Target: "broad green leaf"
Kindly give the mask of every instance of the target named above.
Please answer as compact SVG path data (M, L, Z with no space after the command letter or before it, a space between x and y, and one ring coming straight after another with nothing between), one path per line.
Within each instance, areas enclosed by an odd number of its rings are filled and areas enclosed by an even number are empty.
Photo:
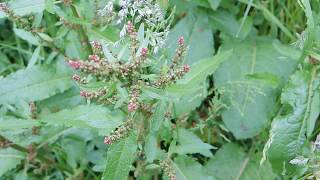
M34 120L29 119L29 120L18 119L13 117L5 116L4 117L0 117L0 130L14 130L28 128L33 128L31 127L36 126L40 125L40 123Z
M21 163L21 162L25 157L26 156L22 153L18 151L11 148L8 148L4 149L0 149L0 177L5 173L10 170L15 168L17 165Z
M229 39L225 41L222 47L222 52L228 50L233 49L233 53L217 70L214 76L216 87L223 91L222 98L223 103L228 106L222 113L222 118L228 129L230 129L237 139L243 139L252 137L256 135L268 125L270 120L275 113L276 105L276 101L284 82L295 69L299 56L292 58L292 51L285 51L279 50L275 44L280 44L276 41L265 38L259 38L244 41ZM273 79L279 79L279 84L276 89L262 81L258 81L254 79L246 77L251 74L272 74Z
M213 39L212 32L211 28L209 28L208 23L208 19L206 15L198 11L193 13L189 13L188 16L179 21L178 23L169 34L167 45L168 53L168 57L171 58L173 57L178 44L177 41L180 36L183 36L185 39L185 43L189 46L187 54L186 53L185 63L190 65L196 62L205 58L211 57L214 52L213 44L214 45Z
M319 76L314 68L313 72L307 71L298 71L293 75L281 94L281 102L283 105L281 113L274 118L270 132L269 139L265 146L264 153L268 157L275 167L282 167L282 162L288 162L302 152L302 147L307 139L307 135L311 135L315 124L315 120L319 114L319 107L312 107L314 103L319 104L319 87L320 83Z
M207 157L212 157L212 153L211 153L210 149L214 149L214 147L212 145L205 143L197 136L191 132L186 129L180 128L179 128L177 132L177 140L178 144L171 153L177 153L181 155L199 153Z
M207 174L204 167L196 161L191 158L187 156L178 156L173 163L174 168L176 172L177 179L180 180L213 180L213 178Z
M76 106L81 104L85 104L86 100L86 99L80 96L79 93L79 88L77 87L72 87L72 88L64 92L51 97L44 100L39 103L39 107L41 107L49 109L50 112L55 112L59 111L63 109L68 109Z
M260 167L259 161L260 157L258 154L254 154L250 155L245 153L241 147L235 144L230 143L225 145L215 154L214 158L211 158L205 166L207 172L217 180L224 180L228 179L233 180L250 180L253 178L256 180L274 180L276 176L273 172L270 163L267 162Z
M22 16L25 15L32 13L36 13L41 12L44 10L45 6L45 0L13 0L9 1L9 3L10 8L12 8L15 14ZM5 14L1 12L0 13L0 18L6 17L5 16Z
M65 109L56 113L51 114L47 114L40 116L39 121L47 123L47 124L65 126L70 127L89 128L98 131L100 135L107 135L113 130L121 124L123 118L122 114L115 112L110 112L106 107L95 105L81 105L71 109Z
M8 103L11 104L15 103L19 100L24 100L28 102L42 100L54 95L65 91L73 86L73 81L72 81L69 69L67 69L65 64L59 64L58 65L42 66L34 66L27 69L23 69L11 74L5 78L0 79L0 104Z
M137 148L136 137L135 133L130 133L132 134L128 137L114 144L112 144L108 150L107 157L107 162L105 170L103 174L102 180L109 180L113 179L122 180L127 180L131 166L133 162L136 157L136 152Z
M15 28L13 29L16 35L22 39L33 45L39 45L39 42L37 38L30 32L26 31L22 29L19 29Z

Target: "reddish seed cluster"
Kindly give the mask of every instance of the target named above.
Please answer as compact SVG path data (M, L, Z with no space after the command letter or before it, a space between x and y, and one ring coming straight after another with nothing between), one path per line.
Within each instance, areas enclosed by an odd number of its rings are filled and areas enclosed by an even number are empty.
M148 49L146 48L142 48L141 51L141 55L142 57L146 57L148 53Z
M75 74L72 76L72 79L79 82L81 79L81 77L79 75Z
M89 99L98 98L106 94L108 92L103 88L99 90L94 92L82 91L80 91L80 96L85 97L87 99Z
M183 71L186 73L190 71L190 66L187 64L186 63L183 67Z
M109 145L127 136L131 131L133 127L133 125L132 120L129 120L127 121L123 124L120 126L108 136L107 135L104 139L104 143L108 145Z
M128 110L129 112L133 112L137 110L139 106L138 105L137 103L131 102L128 104Z
M129 34L134 32L135 30L133 25L131 21L128 21L127 26L127 30Z
M185 42L184 37L180 36L178 40L178 44L181 46L184 46Z
M98 55L94 54L95 55L89 55L88 60L89 58L89 61L99 62L100 61L100 57Z
M91 41L91 43L90 43L93 49L96 50L100 50L101 51L102 50L102 46L100 42L96 41Z
M79 69L80 68L82 63L79 61L69 60L68 62L71 67L75 69Z

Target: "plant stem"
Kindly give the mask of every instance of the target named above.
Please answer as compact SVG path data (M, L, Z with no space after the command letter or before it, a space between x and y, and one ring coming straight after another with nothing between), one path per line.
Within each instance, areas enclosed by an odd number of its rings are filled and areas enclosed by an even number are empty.
M90 44L88 37L86 34L85 28L81 25L79 25L79 28L77 32L78 32L81 42L82 43L85 45L85 48L90 55L91 53L92 55L93 51ZM80 15L77 10L75 6L75 5L72 4L70 7L72 11L72 12L75 17L80 19Z

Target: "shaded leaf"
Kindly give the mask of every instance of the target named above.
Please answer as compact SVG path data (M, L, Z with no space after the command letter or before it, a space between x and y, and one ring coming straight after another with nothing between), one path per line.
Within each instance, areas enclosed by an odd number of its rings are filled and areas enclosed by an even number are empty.
M295 50L285 51L279 50L275 47L283 47L284 45L275 45L279 42L266 38L259 38L250 40L242 41L230 39L225 42L222 47L222 51L233 49L233 53L217 70L214 76L216 87L222 90L222 99L223 103L229 105L222 113L223 120L226 125L238 139L250 138L256 135L269 124L271 118L275 112L277 96L280 94L280 90L288 76L293 72L296 66L299 56L292 58L292 54L300 54L298 53L290 53ZM279 79L279 86L275 88L266 85L265 81L257 81L257 78L247 78L247 74L260 74L260 80L262 78L261 74L272 74L272 79Z
M241 147L235 144L225 144L221 149L220 148L213 158L209 160L205 167L208 173L216 179L219 180L224 180L228 179L237 180L250 180L253 178L256 180L275 180L275 175L272 171L271 165L267 161L264 165L260 166L259 161L260 158L259 155L255 154L249 156L245 153Z

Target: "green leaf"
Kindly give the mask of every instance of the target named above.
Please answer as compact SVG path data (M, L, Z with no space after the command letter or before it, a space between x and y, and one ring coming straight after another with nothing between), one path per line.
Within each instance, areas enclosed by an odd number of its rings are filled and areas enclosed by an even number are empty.
M159 130L161 126L163 121L164 121L166 112L167 112L168 106L167 108L167 103L165 101L161 101L161 99L157 104L154 112L150 118L151 124L150 122L151 129L151 133L156 134Z
M208 0L209 3L212 9L215 10L219 7L221 0Z
M230 143L225 145L220 149L218 151L214 157L209 160L205 167L208 173L216 179L219 180L233 179L234 180L250 180L253 178L256 180L274 180L276 177L272 170L271 164L267 162L260 167L259 161L260 157L259 154L248 155L244 152L242 148L235 144Z
M214 149L214 147L212 145L205 143L197 136L191 132L186 129L180 128L179 128L177 132L177 140L178 144L171 153L177 153L181 155L199 153L207 157L212 157L212 153L211 153L210 149Z
M15 117L3 116L5 117L0 117L0 130L14 130L28 128L32 128L33 126L37 126L41 124L37 121L33 120L26 120L14 118Z
M124 139L123 139L117 143L111 145L108 151L107 156L107 162L105 170L103 174L102 180L109 180L113 179L122 180L127 180L131 166L133 162L136 157L136 152L137 148L136 137L135 133L133 133L128 137Z
M250 40L242 41L230 39L225 42L222 47L222 52L228 50L233 49L233 53L217 70L214 76L216 87L223 91L222 98L223 103L229 106L222 112L222 118L228 129L230 129L237 139L243 139L252 137L256 135L264 129L268 125L270 120L274 114L276 109L276 100L285 81L295 68L299 57L293 58L288 53L278 50L279 44L277 41L265 38L259 38ZM266 81L257 81L257 78L247 78L247 74L260 74L260 80L262 75L272 74L272 79L279 79L279 85L275 88L271 87L264 82ZM294 51L292 48L289 52ZM292 54L300 54L298 53L289 53Z
M13 0L9 2L9 5L12 10L13 10L16 15L20 15L21 16L26 15L32 13L38 13L43 11L45 7L45 0ZM5 14L0 12L0 18L1 18L5 17Z
M41 46L38 46L34 51L30 60L29 61L27 68L29 68L35 65L38 59L40 54L40 50Z
M22 29L19 29L15 28L13 29L16 35L22 39L33 45L39 45L39 42L37 38L30 32L26 31Z
M178 101L174 103L175 109L175 115L178 116L184 113L186 113L191 111L198 107L207 96L207 87L206 80L208 76L214 73L221 63L229 58L232 54L232 50L228 51L219 53L213 57L204 59L192 65L190 72L186 74L186 76L175 84L170 86L166 90L166 94L179 99Z
M207 174L204 167L196 161L187 156L178 156L175 160L173 164L176 174L178 180L212 180L213 178Z
M190 65L198 61L212 56L214 52L213 44L214 46L212 31L208 24L208 20L207 16L203 13L199 11L193 13L189 13L186 17L179 21L178 23L169 34L167 45L168 47L168 55L171 59L176 52L175 51L178 45L177 41L180 36L183 36L185 39L185 43L189 46L188 51L186 55L185 62Z
M89 128L98 131L100 135L107 135L113 130L121 124L123 117L123 115L117 112L110 112L106 107L95 105L81 105L71 109L67 109L51 114L46 114L39 117L39 121L44 122L48 124L66 126L70 127Z
M302 148L307 138L307 135L310 136L312 132L317 118L319 114L319 106L313 107L314 103L319 104L319 90L320 80L315 68L311 71L298 71L293 75L281 94L281 101L283 105L281 114L277 115L273 120L268 142L265 144L264 155L268 157L275 167L282 167L282 162L291 160L302 152Z
M226 11L222 10L217 10L219 11L211 12L209 15L209 21L212 28L219 30L223 33L224 33L232 37L235 37L239 28L239 25L235 17L230 13Z
M23 155L24 154L20 152L11 148L8 148L4 149L0 149L0 178L5 173L10 170L15 168L17 165L21 163L21 161L26 157Z
M69 69L67 69L65 64L59 64L58 65L44 66L34 66L27 69L23 69L11 74L5 78L0 79L0 100L1 104L7 103L12 104L17 102L17 100L24 100L28 102L42 100L54 95L65 91L73 86L73 82L70 77L70 73Z

